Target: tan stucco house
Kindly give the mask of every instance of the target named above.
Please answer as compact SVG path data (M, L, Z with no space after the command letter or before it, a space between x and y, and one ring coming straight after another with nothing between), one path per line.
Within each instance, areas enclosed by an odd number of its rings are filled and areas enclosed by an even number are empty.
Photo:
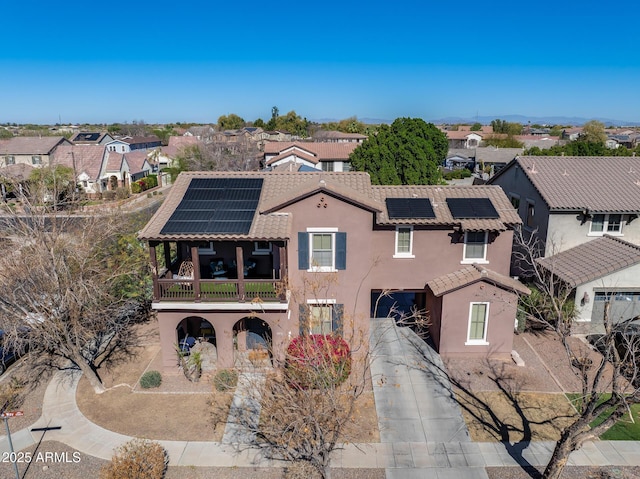
M315 172L181 172L165 202L138 236L149 243L153 271L154 307L159 321L163 363L167 369L176 365L175 345L187 336L216 344L218 367L232 367L243 350L262 347L272 348L274 361L281 360L288 340L300 334L341 332L348 339L368 338L369 321L382 291L411 295L413 306L429 310L431 335L440 354L454 356L507 357L511 354L517 295L529 291L508 276L514 226L521 222L501 188L493 186L373 186L367 173Z

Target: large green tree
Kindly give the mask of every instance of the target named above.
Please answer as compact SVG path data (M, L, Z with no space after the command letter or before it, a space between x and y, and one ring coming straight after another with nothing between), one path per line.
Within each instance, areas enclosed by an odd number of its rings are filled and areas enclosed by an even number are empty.
M605 126L603 123L596 120L590 120L583 125L583 129L581 135L580 133L579 141L584 141L594 143L602 143L604 144L607 139L607 135L605 130Z
M233 113L227 115L223 115L218 118L217 124L220 130L234 130L239 129L245 126L245 122L243 118Z
M445 134L432 124L417 118L398 118L390 125L381 125L376 134L372 135L350 154L351 165L354 170L365 171L369 173L372 184L437 184L441 182L442 178L439 166L445 158L448 150L448 141Z

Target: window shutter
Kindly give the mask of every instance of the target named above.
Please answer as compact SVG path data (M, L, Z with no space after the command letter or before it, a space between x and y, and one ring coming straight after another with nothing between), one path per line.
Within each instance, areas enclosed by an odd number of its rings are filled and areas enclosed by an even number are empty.
M335 261L336 269L341 270L346 270L346 249L347 245L346 236L346 232L338 232L335 234L336 242L336 250Z
M298 251L299 269L304 270L309 269L309 234L305 232L298 232Z
M299 335L302 336L308 333L308 328L307 307L303 304L299 304Z
M343 335L343 318L344 304L333 304L332 325L332 331L337 334L341 336Z

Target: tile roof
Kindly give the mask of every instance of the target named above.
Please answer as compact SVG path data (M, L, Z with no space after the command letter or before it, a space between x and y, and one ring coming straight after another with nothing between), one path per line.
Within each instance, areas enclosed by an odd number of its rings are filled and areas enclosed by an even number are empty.
M264 146L264 154L279 154L290 148L295 147L310 152L321 161L332 160L347 160L354 149L359 146L359 143L351 142L339 143L317 142L267 142Z
M444 131L448 139L456 139L460 140L465 139L472 135L476 135L482 138L488 134L481 131L454 131L448 130L450 131Z
M106 146L93 144L77 144L75 145L60 145L56 150L52 158L52 164L57 164L69 167L75 170L77 174L85 173L94 181L99 179L105 153Z
M398 220L390 221L386 211L385 197L417 197L430 198L436 214L435 219L403 219L401 223L433 225L451 227L458 226L467 231L502 231L522 221L499 186L371 186L369 174L362 172L323 172L318 170L313 172L280 171L264 172L184 172L179 175L169 194L152 219L140 233L140 238L149 240L180 239L203 240L220 238L235 239L280 239L289 238L291 233L291 215L279 213L286 206L319 191L338 197L375 213L379 224L398 224ZM193 178L213 178L217 177L234 178L259 177L264 179L259 202L250 231L247 235L164 235L159 233L181 201ZM490 198L500 217L496 219L476 219L454 220L444 200L448 197Z
M8 165L0 169L0 177L10 178L14 180L21 181L27 180L30 176L35 167L31 165L23 163L16 163L18 164Z
M500 274L476 264L473 264L455 272L446 274L428 281L427 285L436 296L440 296L465 287L479 281L484 281L509 290L523 294L530 294L530 290L517 280L505 275Z
M346 133L338 131L328 130L318 130L312 137L317 140L338 139L359 139L363 140L368 138L368 136L363 134L355 133Z
M124 154L124 158L128 165L129 165L130 173L135 174L143 171L145 161L148 161L147 151L141 150L136 150Z
M197 145L201 145L203 144L201 140L194 136L169 136L168 147L174 147L178 148L186 146Z
M546 269L551 272L570 285L574 287L603 277L615 272L640 263L640 246L624 241L619 238L605 235L548 257L537 259L538 263Z
M0 155L45 155L50 154L53 149L60 144L69 144L68 140L60 136L53 137L14 137L6 140L0 143Z
M640 212L640 157L594 157L526 156L517 158L515 162L522 170L540 194L551 210L580 210L586 208L593 212ZM489 182L491 183L509 168L505 168Z
M459 186L417 185L395 186L380 186L374 185L372 189L373 197L383 205L383 212L377 216L377 224L398 224L398 220L389 220L384 199L401 197L408 198L430 198L436 217L431 219L420 219L402 220L403 224L461 226L464 231L504 231L510 226L520 224L521 220L501 188L496 186ZM489 198L499 215L499 219L454 219L446 203L446 198Z
M287 158L294 156L301 159L316 165L319 161L317 157L309 154L296 148L295 150L289 150L269 159L266 163L267 166Z
M121 170L124 159L124 154L115 152L108 152L108 154L105 171L115 172L119 172Z
M484 147L476 148L475 158L476 162L494 162L507 163L512 160L517 156L522 154L523 150L522 148L506 148Z

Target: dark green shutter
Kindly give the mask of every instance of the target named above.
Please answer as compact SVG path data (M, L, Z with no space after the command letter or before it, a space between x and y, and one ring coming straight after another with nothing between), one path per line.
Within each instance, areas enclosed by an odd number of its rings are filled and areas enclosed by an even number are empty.
M335 235L336 245L336 249L335 264L337 270L346 270L346 255L347 241L345 232L337 232Z
M332 324L332 328L333 332L339 335L343 336L343 320L344 304L333 304Z
M304 304L300 304L299 307L299 335L302 336L308 333L308 328L307 309Z
M309 269L309 234L305 232L298 232L298 249L299 269L304 270Z

